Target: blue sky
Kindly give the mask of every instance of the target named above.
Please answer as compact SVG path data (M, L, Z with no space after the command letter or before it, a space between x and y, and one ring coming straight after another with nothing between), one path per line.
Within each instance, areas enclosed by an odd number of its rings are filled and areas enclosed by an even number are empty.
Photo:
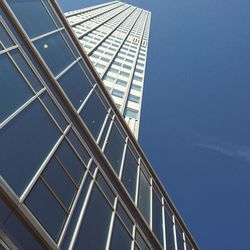
M152 18L146 80L145 84L140 136L140 143L181 214L201 249L214 250L241 250L249 249L250 201L250 112L250 0L242 0L133 0L127 2L152 11ZM93 5L108 1L84 0L57 0L65 11Z

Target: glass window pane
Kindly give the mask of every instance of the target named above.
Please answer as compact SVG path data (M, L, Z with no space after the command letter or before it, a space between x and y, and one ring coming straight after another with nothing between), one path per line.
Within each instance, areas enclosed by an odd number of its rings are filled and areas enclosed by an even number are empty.
M59 147L55 154L58 158L60 162L67 171L78 185L85 171L85 167L83 165L80 161L78 157L73 150L69 144L64 140Z
M90 183L92 179L91 179L90 175L87 175L87 177L84 183L75 208L74 210L68 227L61 246L61 249L66 250L68 250L74 232L80 215L83 205L84 204L86 195L89 188Z
M150 249L145 241L141 235L137 230L136 233L136 241L138 244L141 250L148 250Z
M105 199L96 186L94 186L84 218L81 226L79 232L74 249L82 250L84 245L84 249L91 249L95 250L100 249L105 249L108 233L110 221L112 210ZM98 235L98 240L96 239Z
M142 171L140 171L139 189L138 203L138 207L145 219L149 224L150 222L150 185L148 181Z
M44 6L41 1L42 0L7 0L14 13L25 30L31 38L46 33L55 29L56 29L56 27L53 21L44 7Z
M170 216L165 210L165 217L166 233L166 241L167 249L170 250L174 250L175 248L174 236L173 229L173 225L172 216Z
M33 96L31 89L30 89L22 76L14 65L10 58L5 54L0 55L0 82L1 86L0 95L0 123L29 99Z
M10 52L10 53L12 57L15 61L18 66L24 74L27 79L32 86L35 90L35 91L39 91L42 87L42 85L40 81L31 69L30 67L24 59L24 58L20 52L19 50L15 49L15 50Z
M155 192L153 192L153 231L158 239L159 241L162 245L163 247L163 228L162 211L162 206L161 202L157 196Z
M52 158L48 165L43 173L43 176L53 190L65 206L67 208L69 208L73 199L74 195L76 191L76 188L73 183L66 174L59 163L55 158Z
M139 103L140 101L140 97L130 94L128 100L132 102Z
M117 211L117 212L123 222L126 226L130 233L132 234L133 227L134 225L132 221L122 205L119 203L118 202Z
M25 225L12 213L4 225L1 229L9 238L16 246L19 249L34 249L38 250L43 249L39 244L38 242L31 233Z
M136 187L137 173L138 163L136 159L134 157L129 148L127 148L124 164L122 177L122 181L126 188L128 192L132 198L133 200L135 197L135 191Z
M66 44L61 35L59 31L56 33L52 34L36 41L34 43L39 52L47 64L54 75L57 75L74 61L73 55L72 54L69 48Z
M115 219L113 231L111 240L110 249L113 250L129 250L131 247L131 238L118 218L116 217Z
M107 113L102 103L96 93L97 92L93 92L92 94L83 108L83 109L80 113L80 115L95 139L97 138L99 134L104 121Z
M124 98L123 97L125 93L122 91L115 89L113 89L112 94L112 95L120 98Z
M59 204L55 198L51 193L46 187L40 179L39 179L26 199L25 203L32 212L43 226L46 230L52 237L55 240L57 240L60 234L63 225L66 218L66 213Z
M76 136L76 134L71 130L70 130L67 135L68 138L71 143L74 147L75 149L78 153L85 164L87 165L89 161L90 157L89 153L87 152L85 148Z
M104 152L110 163L117 174L119 174L122 159L125 143L123 139L116 126L113 124Z
M10 47L15 45L13 41L10 37L9 35L3 26L1 22L0 23L0 38L1 36L0 45L0 49L3 49L3 45L6 48Z
M61 86L72 103L75 108L78 109L81 104L84 100L92 87L89 81L79 65L80 64L76 64L72 67L64 74L58 79L58 81Z
M138 119L138 111L130 108L126 108L125 111L125 116L127 116L134 119Z
M58 129L47 113L42 107L39 101L35 101L18 115L16 117L0 130L0 163L1 161L0 169L0 173L15 192L19 195L23 192L25 188L55 144L61 134Z
M2 225L5 221L11 212L7 205L1 198L0 196L0 212L1 210L0 215L0 227L1 229Z

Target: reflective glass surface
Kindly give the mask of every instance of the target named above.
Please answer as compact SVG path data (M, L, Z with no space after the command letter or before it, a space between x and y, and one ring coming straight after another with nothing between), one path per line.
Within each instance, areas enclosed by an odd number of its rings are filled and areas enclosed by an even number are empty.
M77 184L78 184L82 177L85 171L85 167L84 166L80 161L78 157L73 150L69 144L68 144L65 139L61 144L56 152L57 159L59 159L59 161L62 165L67 171Z
M69 48L66 44L60 32L55 33L40 39L34 42L35 45L44 60L54 75L57 75L74 61L74 57Z
M122 224L118 218L115 218L113 232L111 240L110 249L113 250L118 250L116 249L123 250L129 250L131 247L131 238L125 228Z
M42 107L39 101L36 100L31 104L0 130L0 163L1 161L0 170L1 174L15 192L19 195L22 193L29 182L33 177L58 139L60 134L58 129L47 113Z
M81 104L84 100L86 96L89 92L91 88L90 82L89 81L79 65L80 64L76 64L68 70L65 74L61 76L58 80L59 83L65 92L75 108L78 109Z
M150 223L150 185L148 181L142 171L140 171L139 189L138 206L139 209L147 222Z
M0 45L0 49L7 48L15 45L14 43L5 29L1 22L0 23L0 38L1 36Z
M111 215L112 210L105 199L96 186L94 186L86 212L81 226L79 232L76 243L74 249L78 250L82 250L84 245L84 249L94 250L101 249L105 249L106 241L108 233ZM101 207L101 213L99 212ZM96 239L98 235L98 240Z
M39 179L26 199L25 203L35 216L38 220L49 233L55 241L58 238L64 222L66 218L66 213L52 194L41 180Z
M28 86L21 74L10 59L7 54L2 54L0 57L0 94L0 123L23 104L31 97L33 96L31 89Z
M76 191L76 187L75 186L61 166L58 161L54 158L52 158L42 175L45 179L48 184L56 194L62 202L67 209L69 208L73 199L74 195Z
M83 108L83 110L79 114L96 140L99 134L107 113L104 106L97 95L96 92L93 92L92 94Z
M162 206L161 202L157 196L155 192L153 192L153 231L163 247L163 228L162 211Z
M53 21L49 15L43 4L41 0L7 0L8 3L17 17L20 23L21 23L25 30L31 38L46 33L55 29L56 29L56 27Z
M174 250L175 248L174 238L173 227L172 216L170 216L165 210L165 219L166 231L166 235L167 249L170 250Z
M123 139L116 126L113 123L111 131L108 138L104 153L108 159L116 173L119 174L122 158L123 153L124 149L125 143Z
M137 161L134 157L129 148L128 148L126 152L122 176L122 181L133 200L135 197L136 182L137 176L137 171L138 165Z

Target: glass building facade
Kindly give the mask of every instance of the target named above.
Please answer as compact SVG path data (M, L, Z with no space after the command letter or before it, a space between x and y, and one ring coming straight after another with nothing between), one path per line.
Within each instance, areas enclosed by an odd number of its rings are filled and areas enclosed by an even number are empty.
M105 249L173 249L184 250L199 249L143 152L104 86L98 74L81 46L56 2L52 0L2 0L0 6L0 158L0 249L86 249L90 250Z
M82 9L75 10L65 13L66 17L74 32L103 82L107 90L112 97L117 107L120 111L134 135L138 139L142 103L144 82L148 44L151 15L149 11L118 1L114 1L108 3Z

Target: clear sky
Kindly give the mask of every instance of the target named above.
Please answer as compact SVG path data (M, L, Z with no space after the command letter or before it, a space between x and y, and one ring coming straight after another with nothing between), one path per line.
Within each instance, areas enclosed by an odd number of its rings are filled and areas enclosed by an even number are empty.
M141 121L140 142L155 169L200 247L204 250L242 250L249 249L250 229L250 0L131 0L125 2L150 10L152 14L149 51ZM108 1L96 0L57 0L64 11L95 5Z

